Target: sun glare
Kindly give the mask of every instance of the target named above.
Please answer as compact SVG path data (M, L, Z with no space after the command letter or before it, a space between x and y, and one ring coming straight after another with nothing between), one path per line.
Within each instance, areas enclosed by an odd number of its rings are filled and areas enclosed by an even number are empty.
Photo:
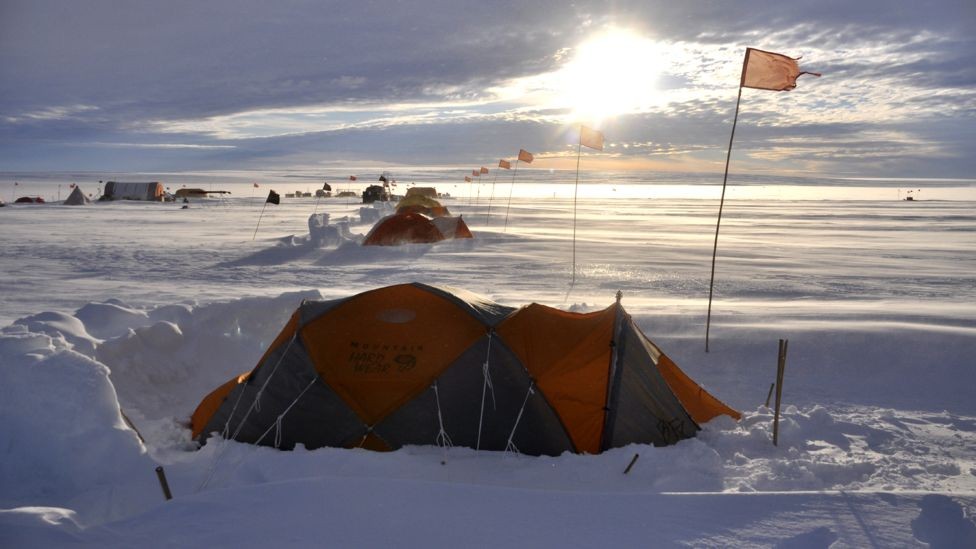
M663 57L659 46L651 40L626 30L611 29L583 43L577 47L569 63L558 72L558 92L564 105L572 110L572 115L576 120L594 123L615 115L639 111L650 103L658 78L663 66Z

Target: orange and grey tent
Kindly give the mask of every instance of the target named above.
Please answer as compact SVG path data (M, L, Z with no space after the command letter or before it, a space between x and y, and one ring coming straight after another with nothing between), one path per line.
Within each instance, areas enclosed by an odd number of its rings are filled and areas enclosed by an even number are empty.
M202 442L214 431L239 441L284 448L357 447L391 451L407 445L452 444L486 450L514 450L533 455L558 455L564 452L593 453L633 443L670 444L695 435L700 423L722 414L740 416L691 380L640 331L618 301L603 311L574 313L534 304L514 310L467 292L415 283L381 288L339 300L303 302L252 371L228 381L204 398L192 416L193 437Z
M363 242L364 246L370 245L393 246L411 243L431 243L440 241L445 239L445 235L434 225L429 217L419 213L397 213L385 217L379 220L365 237Z

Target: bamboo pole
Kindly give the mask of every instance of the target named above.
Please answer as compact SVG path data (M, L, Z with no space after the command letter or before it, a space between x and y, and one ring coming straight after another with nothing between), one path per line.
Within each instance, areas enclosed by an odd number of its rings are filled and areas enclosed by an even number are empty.
M504 225L503 232L507 232L507 227L508 221L515 180L518 172L520 157L517 157L516 162L515 168L510 186L510 192L507 205Z
M256 238L256 235L264 212L267 206L267 202L266 200L259 216L259 220L258 220L252 240L253 242Z
M774 446L778 446L778 431L782 394L782 389L788 345L788 340L779 339L779 347L777 368L776 393L774 418L773 433L773 442Z
M492 181L490 194L488 204L486 216L486 225L490 224L489 223L491 208L492 203L494 194L495 186L500 168L496 168L495 174Z
M706 324L705 353L709 352L709 341L711 310L712 306L714 282L718 238L727 185L727 180L730 162L732 148L742 94L742 86L740 81L732 130L727 153L720 204L716 225L711 266L708 306Z
M581 154L582 132L582 128L580 126L578 146L578 152L576 170L576 176L574 188L573 219L573 232L572 255L572 278L570 287L571 289L575 286L576 276L576 239L577 217L577 200L579 173L580 158Z

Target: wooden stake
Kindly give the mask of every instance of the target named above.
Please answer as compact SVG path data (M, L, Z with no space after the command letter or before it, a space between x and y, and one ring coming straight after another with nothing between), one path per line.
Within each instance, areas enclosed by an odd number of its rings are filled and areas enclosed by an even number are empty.
M773 444L778 446L778 430L780 411L781 406L782 388L788 344L788 340L780 339L778 357L776 387L776 394L773 431Z
M639 454L634 453L636 454L634 456L627 467L624 472L625 475L629 473L635 463L639 457Z
M162 466L157 466L155 470L163 492L164 496L166 500L171 500L172 496L165 474L164 470Z

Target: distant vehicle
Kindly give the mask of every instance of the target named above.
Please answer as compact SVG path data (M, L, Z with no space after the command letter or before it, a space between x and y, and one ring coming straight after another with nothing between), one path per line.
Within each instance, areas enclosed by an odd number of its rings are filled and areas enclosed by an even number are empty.
M369 185L364 191L362 197L362 203L372 203L377 201L381 201L385 202L390 200L389 194L383 186L377 185Z

